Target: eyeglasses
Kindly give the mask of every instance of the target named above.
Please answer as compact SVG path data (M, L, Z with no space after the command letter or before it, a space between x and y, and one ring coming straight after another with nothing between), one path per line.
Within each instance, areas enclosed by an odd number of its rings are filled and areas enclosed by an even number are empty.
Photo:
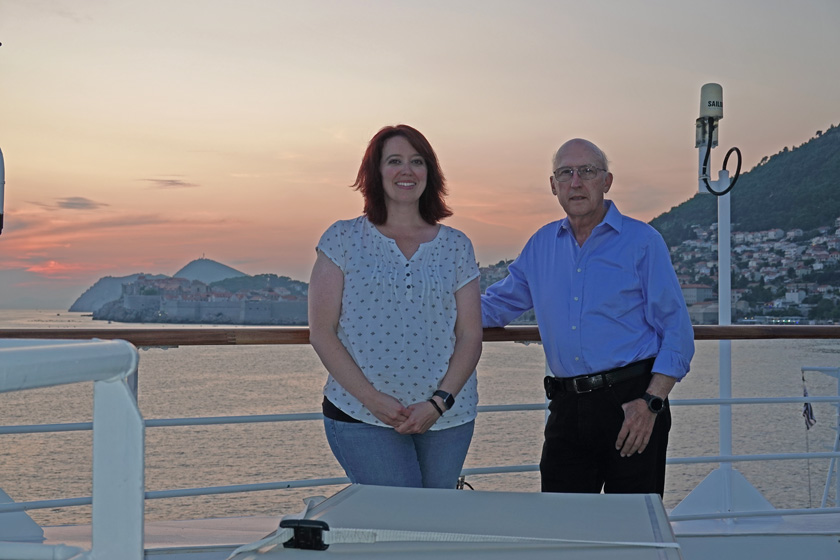
M604 169L588 165L576 167L562 167L554 170L553 174L556 181L561 183L570 182L573 178L575 170L576 171L581 180L589 180L595 178L598 174L599 171L607 171Z

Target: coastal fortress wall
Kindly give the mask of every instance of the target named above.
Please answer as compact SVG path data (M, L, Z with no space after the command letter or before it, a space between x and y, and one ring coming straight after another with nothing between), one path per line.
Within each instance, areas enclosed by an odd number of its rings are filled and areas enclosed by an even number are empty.
M168 318L177 321L217 323L256 324L307 324L307 301L201 301L165 300L159 303L159 308Z
M158 295L123 295L124 308L136 311L159 311L161 306L161 297Z

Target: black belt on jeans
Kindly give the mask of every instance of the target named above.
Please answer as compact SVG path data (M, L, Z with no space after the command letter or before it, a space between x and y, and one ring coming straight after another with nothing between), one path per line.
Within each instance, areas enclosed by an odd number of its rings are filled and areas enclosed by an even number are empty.
M562 392L587 393L599 389L617 384L639 376L651 373L655 357L649 358L603 372L568 378L548 376L543 379L547 398L551 400Z

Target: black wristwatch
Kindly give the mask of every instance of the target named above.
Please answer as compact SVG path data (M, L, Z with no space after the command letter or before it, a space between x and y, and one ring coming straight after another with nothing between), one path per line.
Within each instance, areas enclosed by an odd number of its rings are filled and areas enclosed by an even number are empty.
M664 400L660 397L651 394L646 392L642 397L647 404L649 410L655 414L659 413L663 410L664 406Z
M450 410L454 405L455 399L453 395L445 391L441 390L436 390L432 396L437 396L443 399L446 410Z

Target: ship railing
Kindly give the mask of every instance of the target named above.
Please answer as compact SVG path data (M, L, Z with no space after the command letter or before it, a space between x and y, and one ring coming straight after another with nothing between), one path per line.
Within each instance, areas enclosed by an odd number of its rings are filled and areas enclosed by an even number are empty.
M199 345L308 344L308 329L304 327L242 328L117 329L36 329L0 330L0 339L58 339L62 340L115 339L125 340L141 348L190 346ZM840 513L840 507L826 508L832 474L840 462L840 450L836 439L833 451L823 452L673 457L667 459L668 465L680 465L710 463L724 465L741 462L814 459L825 459L831 461L821 507L744 511L703 512L671 515L671 520L718 519L823 513ZM695 326L695 340L840 339L840 326L735 325L731 326ZM347 477L300 479L261 483L175 489L145 492L145 500L178 498L348 484ZM146 419L142 422L146 428L322 420L321 412L308 413L212 417ZM836 396L682 399L671 400L671 406L715 406L806 403L833 403L840 409L840 385ZM0 504L0 513L91 505L91 496ZM537 327L516 326L484 330L484 342L540 342ZM0 435L92 430L93 422L0 426ZM540 469L536 463L466 468L461 473L466 476L535 472ZM479 405L479 414L519 411L546 410L545 402L528 404ZM806 371L840 372L840 368L805 367ZM136 375L128 379L136 394ZM835 506L840 495L835 489ZM840 412L837 425L840 431Z
M137 350L127 342L120 340L96 340L82 341L0 340L0 392L16 391L93 381L94 386L93 445L93 497L84 500L93 504L92 525L92 546L90 551L63 545L44 545L32 542L0 542L0 558L30 559L41 558L81 558L93 560L116 558L139 560L143 557L144 479L144 428L135 397L126 380L136 375L138 364Z
M821 502L821 507L825 508L829 498L829 494L832 476L834 477L835 487L834 502L835 506L840 506L840 460L836 457L831 457L829 464L827 477ZM803 366L801 369L803 380L806 372L818 372L838 379L837 388L837 395L840 396L840 367ZM835 429L835 438L833 448L834 453L840 451L840 403L835 403L837 410Z

